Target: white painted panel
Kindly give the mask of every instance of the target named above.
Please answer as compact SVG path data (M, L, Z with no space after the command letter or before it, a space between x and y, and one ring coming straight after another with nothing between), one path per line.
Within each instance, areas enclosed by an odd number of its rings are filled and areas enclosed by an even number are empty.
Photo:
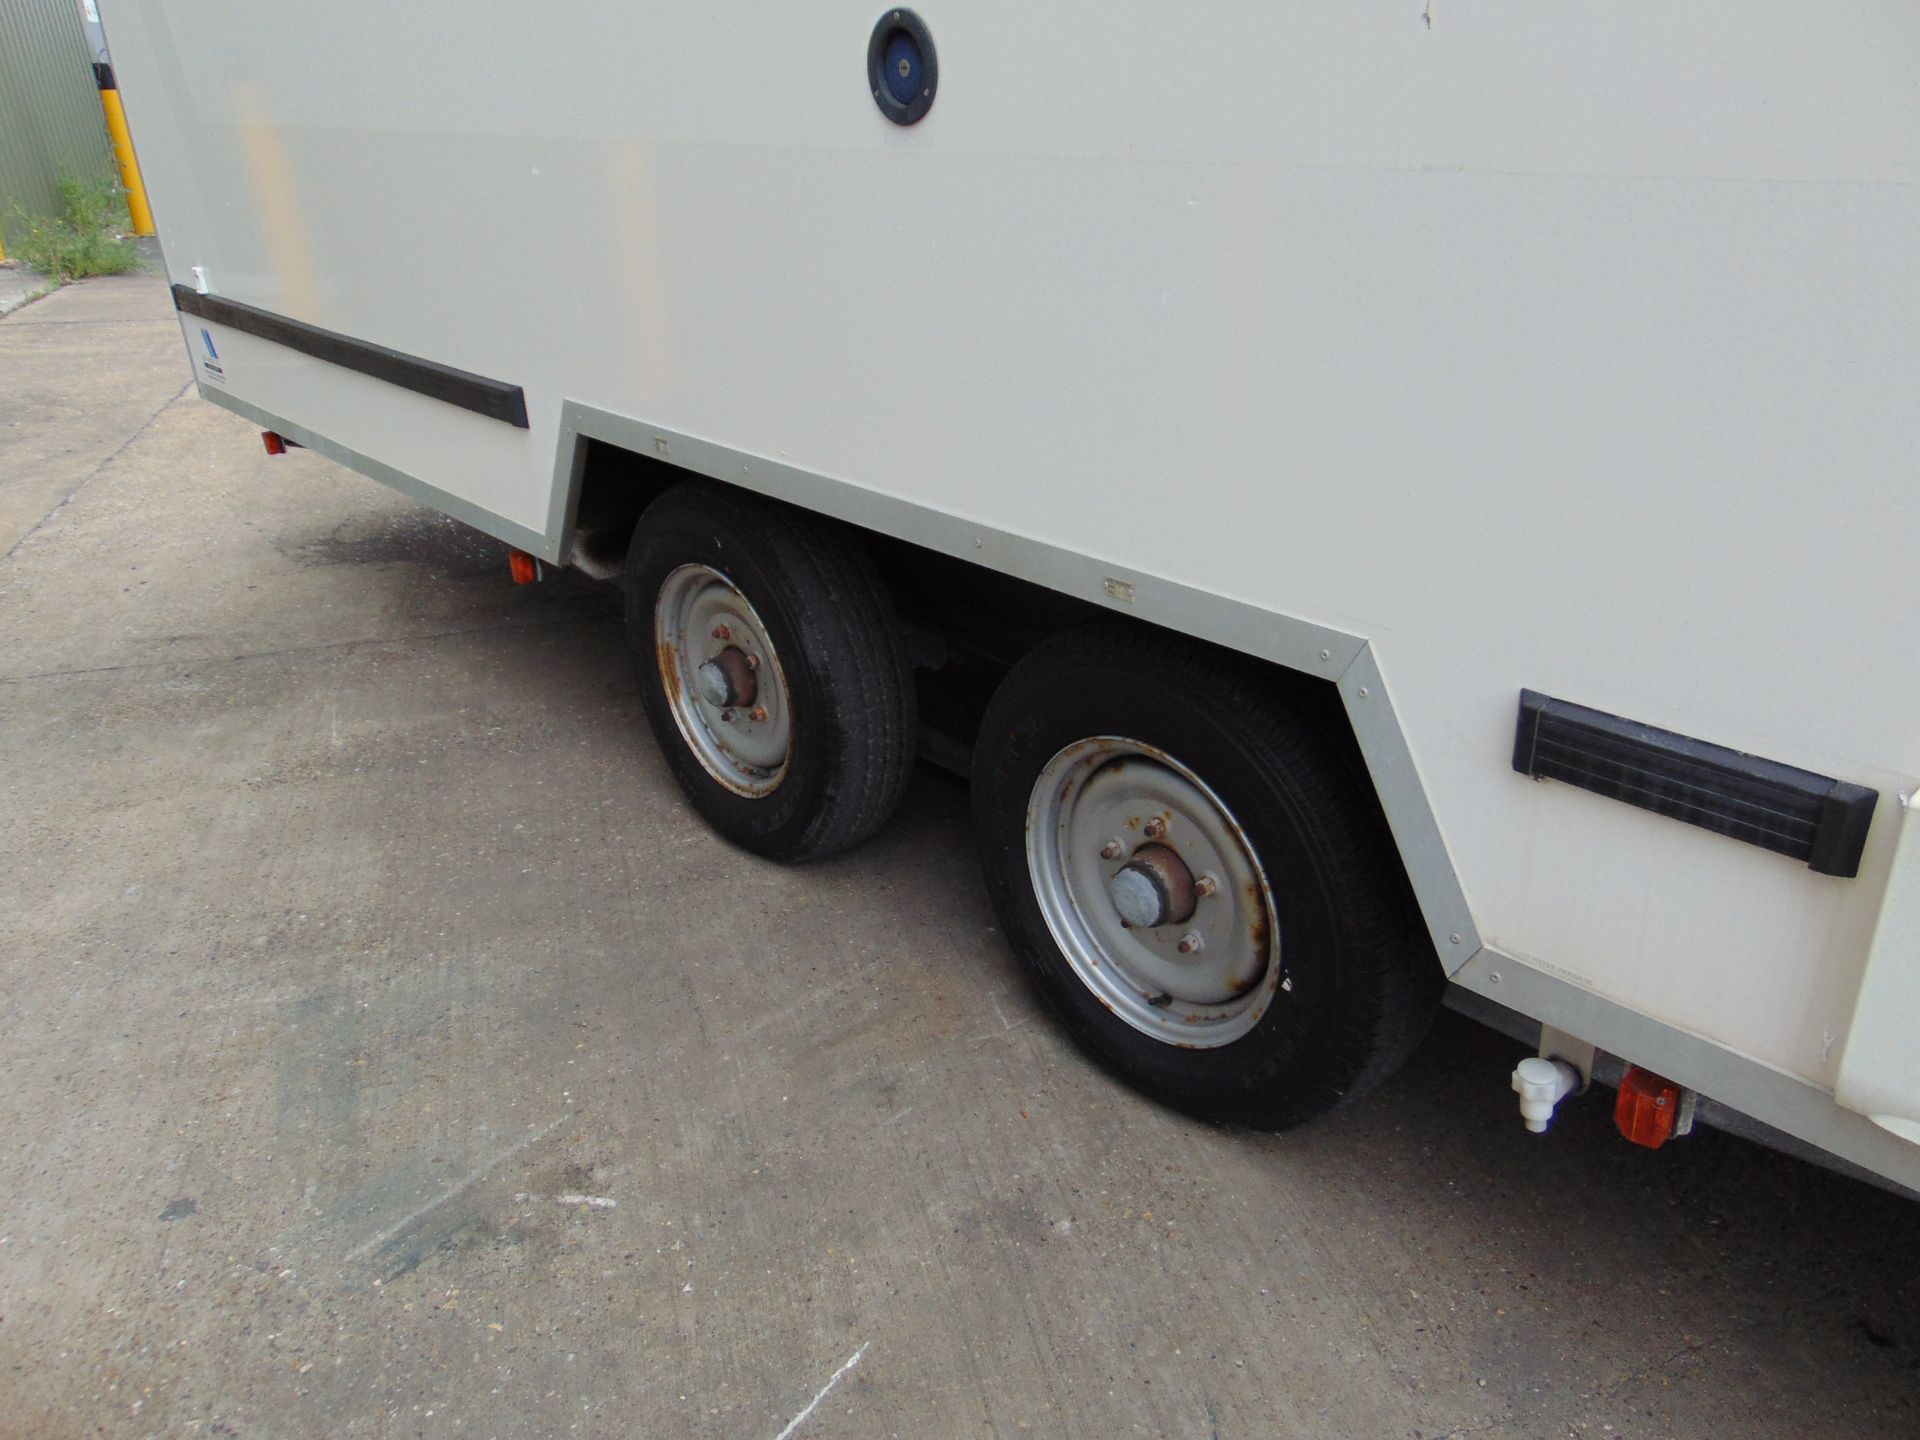
M1867 1115L1904 1138L1920 1144L1920 807L1906 809L1884 909L1873 940L1855 1015L1840 1062L1836 1099L1846 1107Z

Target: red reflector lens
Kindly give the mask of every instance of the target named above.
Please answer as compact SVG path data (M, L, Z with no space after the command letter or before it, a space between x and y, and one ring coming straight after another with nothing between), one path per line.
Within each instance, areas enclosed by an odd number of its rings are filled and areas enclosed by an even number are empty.
M271 456L278 456L284 454L287 447L287 443L282 436L275 432L269 430L262 432L263 443L267 454Z
M515 584L527 584L536 582L540 577L538 563L533 556L521 550L513 549L509 551L510 573Z
M1621 1079L1616 1104L1615 1120L1620 1133L1632 1143L1656 1149L1665 1144L1674 1133L1681 1106L1681 1087L1657 1074L1630 1066Z

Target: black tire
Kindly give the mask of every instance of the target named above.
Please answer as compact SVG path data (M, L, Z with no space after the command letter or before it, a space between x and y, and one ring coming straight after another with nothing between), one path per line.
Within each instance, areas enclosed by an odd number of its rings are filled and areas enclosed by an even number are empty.
M700 814L728 840L764 858L790 863L821 859L849 848L873 834L895 809L910 777L917 733L913 683L904 647L878 574L854 536L820 517L703 482L685 482L658 498L642 515L631 543L625 575L626 625L648 721L679 785ZM722 574L756 611L778 656L790 703L791 742L784 777L765 795L739 794L715 778L679 727L667 689L666 658L656 644L655 613L667 577L687 565L704 565Z
M1256 667L1143 627L1102 624L1055 637L1024 657L1003 683L984 717L974 761L973 806L986 879L1004 931L1047 1005L1082 1049L1133 1087L1185 1113L1275 1130L1297 1125L1367 1092L1394 1071L1423 1036L1439 995L1441 974L1371 793L1335 744ZM1145 1033L1081 980L1047 923L1028 852L1029 804L1037 781L1064 748L1097 736L1124 736L1176 756L1230 810L1266 877L1283 965L1263 1011L1247 1008L1252 1030L1215 1047L1194 1049Z

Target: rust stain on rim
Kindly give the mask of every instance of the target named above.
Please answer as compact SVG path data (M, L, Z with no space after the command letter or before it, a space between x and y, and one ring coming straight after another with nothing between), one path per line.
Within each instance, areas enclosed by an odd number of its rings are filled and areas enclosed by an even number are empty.
M676 646L671 641L661 640L656 643L656 658L669 703L678 708L681 701L680 680L678 670L678 654Z

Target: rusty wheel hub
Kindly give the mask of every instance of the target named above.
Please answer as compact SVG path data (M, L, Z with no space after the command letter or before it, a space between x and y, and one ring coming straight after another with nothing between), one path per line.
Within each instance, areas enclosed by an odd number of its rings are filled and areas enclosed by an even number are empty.
M1108 736L1082 740L1059 751L1037 777L1029 804L1028 859L1035 895L1061 952L1090 991L1127 1024L1167 1043L1202 1049L1231 1043L1255 1027L1283 980L1271 890L1251 843L1223 801L1200 777L1171 755L1143 742Z
M1114 874L1108 885L1109 897L1128 928L1152 928L1169 924L1182 924L1193 915L1198 898L1193 873L1178 853L1164 845L1151 842L1135 851L1130 861Z
M665 690L680 734L708 774L733 792L755 799L770 794L785 778L792 752L792 724L789 697L780 661L755 607L724 574L706 565L681 565L665 578L654 610L656 653Z
M695 683L701 698L713 707L753 706L757 691L756 672L749 662L747 653L736 646L728 646L698 668L695 674Z

